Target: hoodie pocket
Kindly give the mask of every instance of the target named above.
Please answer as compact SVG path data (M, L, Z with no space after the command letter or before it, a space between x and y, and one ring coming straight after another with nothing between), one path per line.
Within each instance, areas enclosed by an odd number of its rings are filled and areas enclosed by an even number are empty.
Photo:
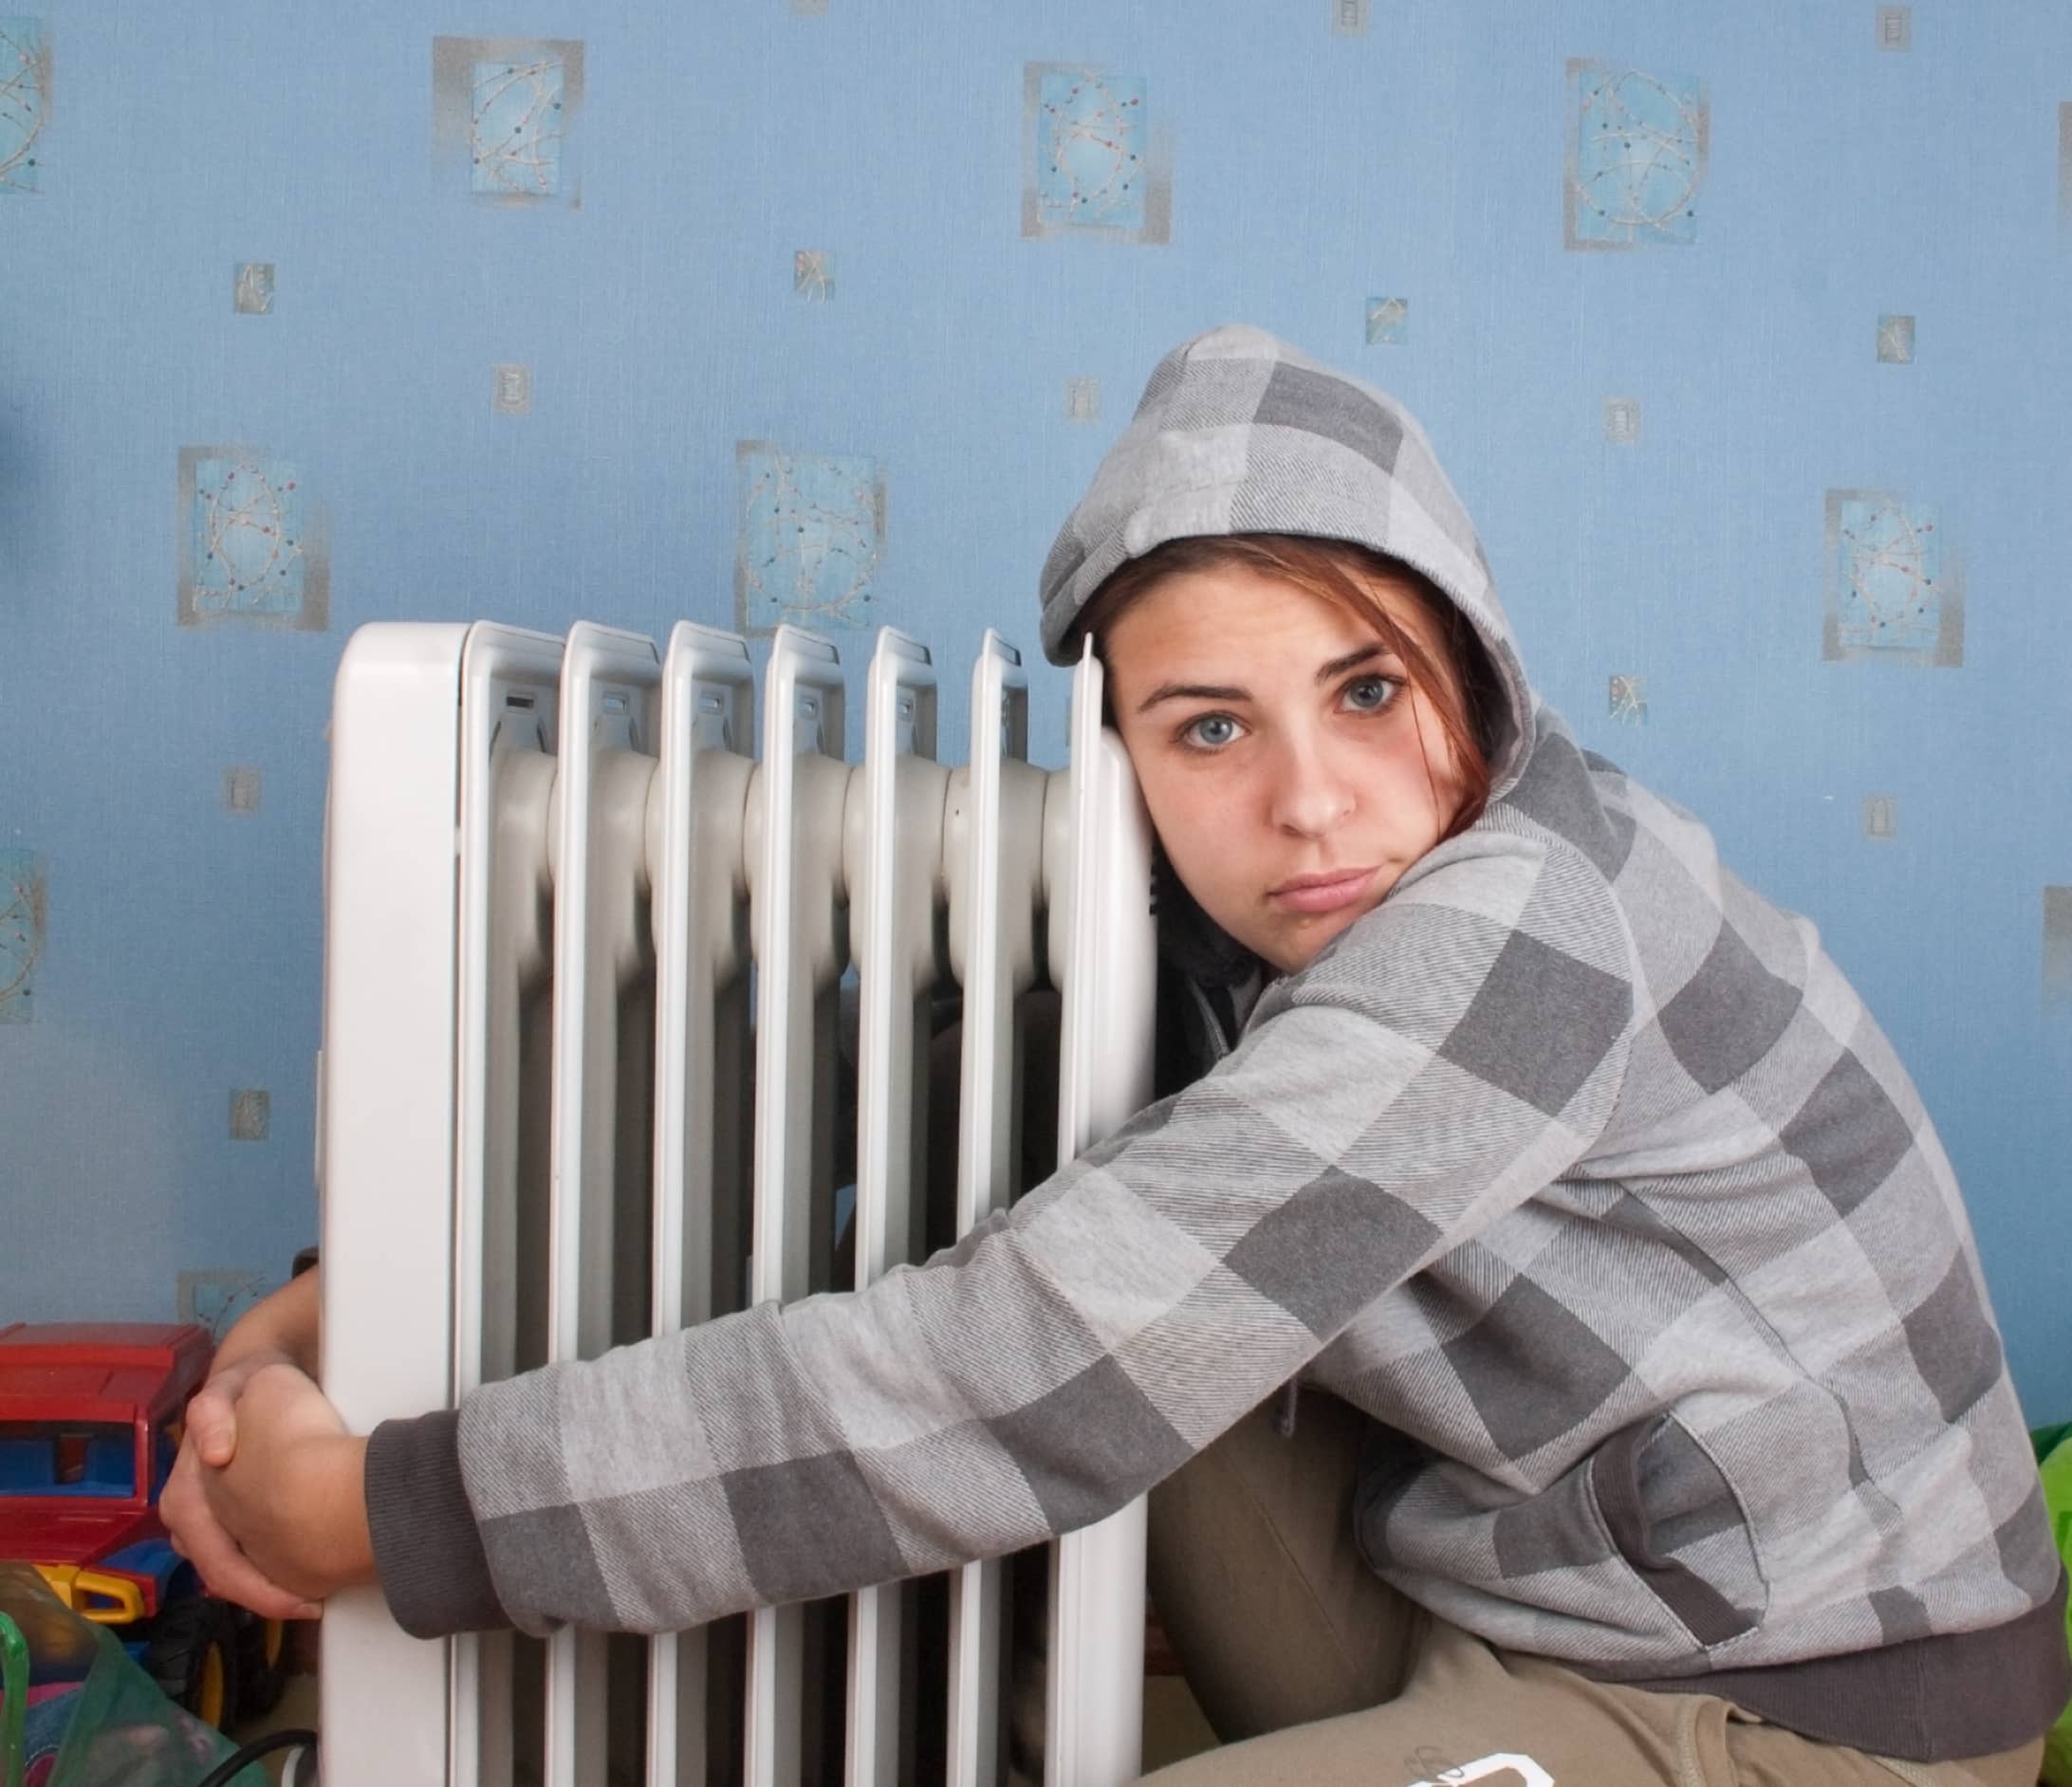
M1768 1597L1742 1505L1724 1473L1680 1422L1666 1414L1614 1434L1597 1452L1590 1465L1591 1491L1612 1543L1644 1587L1707 1650L1732 1641L1759 1626Z

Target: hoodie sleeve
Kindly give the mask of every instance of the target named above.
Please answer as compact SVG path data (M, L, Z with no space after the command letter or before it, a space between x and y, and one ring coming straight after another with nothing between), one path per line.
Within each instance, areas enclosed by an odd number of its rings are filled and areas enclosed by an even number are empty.
M763 1305L689 1331L481 1388L453 1415L385 1425L370 1450L367 1491L383 1587L405 1626L427 1634L506 1613L533 1632L564 1621L641 1631L683 1628L749 1606L819 1597L994 1555L1097 1521L1147 1490L1297 1372L1369 1303L1527 1198L1587 1153L1618 1100L1633 1008L1627 933L1601 876L1569 845L1478 827L1434 850L1309 967L1268 989L1240 1047L1205 1078L1149 1110L952 1249L857 1292ZM451 1545L404 1544L407 1484L448 1482L455 1453L466 1497L418 1501Z

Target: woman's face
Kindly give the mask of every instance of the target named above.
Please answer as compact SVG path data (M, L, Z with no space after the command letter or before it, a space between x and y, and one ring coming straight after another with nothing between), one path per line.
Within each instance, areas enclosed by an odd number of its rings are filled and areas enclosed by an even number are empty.
M1172 868L1212 921L1280 970L1295 971L1383 898L1401 875L1440 840L1463 796L1456 757L1431 704L1406 681L1406 668L1375 633L1340 607L1270 575L1235 565L1172 575L1127 606L1103 638L1112 710ZM1452 676L1436 631L1408 586L1384 580L1375 585L1389 615Z

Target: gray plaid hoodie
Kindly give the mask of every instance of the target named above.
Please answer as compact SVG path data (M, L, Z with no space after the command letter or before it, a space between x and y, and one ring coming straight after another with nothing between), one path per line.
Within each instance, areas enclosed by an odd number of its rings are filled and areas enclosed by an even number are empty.
M1252 329L1226 328L1169 355L1045 567L1045 643L1059 652L1084 599L1119 562L1175 535L1273 530L1352 538L1417 566L1473 619L1508 695L1490 804L1302 971L1269 984L1228 1056L950 1250L858 1293L765 1304L686 1333L483 1388L452 1410L378 1428L366 1473L382 1586L402 1623L422 1633L503 1622L663 1630L994 1556L1096 1520L1138 1496L1293 1377L1323 1385L1383 1423L1355 1504L1373 1567L1415 1599L1488 1639L1609 1679L1714 1691L1808 1735L1920 1760L1998 1752L2041 1733L2069 1696L2061 1574L1958 1188L1907 1073L1805 921L1739 883L1697 820L1579 746L1527 686L1471 526L1415 422L1391 400Z

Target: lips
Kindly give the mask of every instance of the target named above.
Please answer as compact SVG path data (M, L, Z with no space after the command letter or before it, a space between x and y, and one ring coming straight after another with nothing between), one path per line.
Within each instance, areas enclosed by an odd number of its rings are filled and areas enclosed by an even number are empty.
M1371 867L1294 876L1269 891L1268 899L1282 911L1305 914L1329 913L1358 902L1369 888L1378 870Z

